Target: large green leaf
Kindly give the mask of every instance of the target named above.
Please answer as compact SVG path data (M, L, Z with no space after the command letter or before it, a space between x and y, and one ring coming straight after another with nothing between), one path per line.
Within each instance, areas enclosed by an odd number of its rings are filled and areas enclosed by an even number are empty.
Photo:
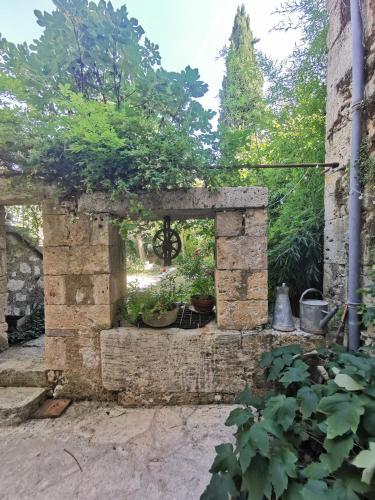
M338 436L344 435L348 431L356 432L359 424L361 415L364 413L364 407L359 397L345 393L337 393L322 399L318 406L317 410L327 416L326 422L327 426L327 439L333 439Z
M304 418L309 418L316 409L319 401L318 397L311 387L306 386L298 390L297 396L297 400L299 403L301 412Z
M269 452L269 438L268 434L265 430L261 422L257 422L251 427L249 435L250 440L253 446L260 451L263 456L268 456Z
M322 481L314 480L310 479L302 489L301 493L303 500L339 500L333 492L333 491L329 489L326 483Z
M364 469L362 475L362 481L370 486L375 470L375 442L369 442L369 450L364 450L359 453L352 461L353 465L359 468Z
M212 466L210 472L214 473L223 472L229 472L233 476L241 472L239 464L233 450L233 444L228 443L217 446L215 449L217 454L215 458Z
M280 446L273 448L269 466L269 471L271 478L271 482L275 492L276 498L280 498L283 493L287 489L289 478L296 478L296 463L298 459L297 455L286 448Z
M270 497L271 489L268 467L268 460L258 455L252 460L252 463L243 476L241 491L248 492L248 500L263 500L265 496Z
M250 408L244 408L246 409L239 408L235 408L237 409L232 410L228 418L225 423L226 426L233 426L235 425L239 427L251 421L253 421L254 417L252 412Z
M219 474L213 474L210 482L203 494L201 495L200 500L229 500L230 498L234 500L238 498L239 493L233 480L229 473L221 473Z
M344 373L338 373L335 378L334 380L337 385L342 388L344 388L349 391L360 391L364 389L364 386L358 383L355 379L348 375Z
M265 408L262 414L264 419L267 419L274 424L281 426L285 431L289 429L292 425L294 421L296 413L297 408L297 404L295 398L289 397L284 396L286 395L278 395L269 399Z
M301 360L297 360L294 365L286 369L283 375L280 379L280 381L283 385L287 387L289 385L293 383L304 383L308 380L309 376L309 366Z

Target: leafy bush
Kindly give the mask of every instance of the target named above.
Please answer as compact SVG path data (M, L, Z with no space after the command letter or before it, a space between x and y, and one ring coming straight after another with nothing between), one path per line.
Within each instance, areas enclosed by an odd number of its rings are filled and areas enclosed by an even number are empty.
M196 295L202 298L206 298L215 295L215 287L214 274L215 264L212 255L208 255L197 249L192 256L186 258L180 262L178 273L186 282L190 295L192 296Z
M119 302L118 313L120 319L126 319L135 324L140 317L147 319L155 315L162 316L165 312L173 310L182 295L182 285L176 285L176 278L172 275L168 274L157 284L144 289L140 288L138 282L130 284L128 288L127 298Z
M361 310L363 321L366 327L368 327L372 325L375 326L375 306L373 301L372 304L362 304ZM375 298L375 265L373 271L374 282L368 287L362 290L362 294L369 297L373 299Z
M233 410L226 422L226 426L236 426L235 445L229 443L216 446L217 455L211 468L212 478L201 500L251 499L315 500L318 496L322 500L351 500L375 498L375 359L363 350L358 353L347 353L337 347L332 349L322 349L303 355L299 346L295 345L276 349L262 355L260 366L264 369L268 381L275 384L275 390L265 397L252 398L247 386L236 400L243 406Z

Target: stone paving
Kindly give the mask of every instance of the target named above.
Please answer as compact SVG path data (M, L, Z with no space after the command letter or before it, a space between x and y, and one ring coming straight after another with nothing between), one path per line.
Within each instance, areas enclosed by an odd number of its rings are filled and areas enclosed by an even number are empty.
M231 440L231 429L225 427L224 422L231 408L227 406L173 407L154 409L127 409L111 404L102 404L90 402L74 403L61 418L54 420L32 420L15 427L0 427L0 500L68 500L72 499L93 500L198 500L210 477L208 472L214 456L214 445Z

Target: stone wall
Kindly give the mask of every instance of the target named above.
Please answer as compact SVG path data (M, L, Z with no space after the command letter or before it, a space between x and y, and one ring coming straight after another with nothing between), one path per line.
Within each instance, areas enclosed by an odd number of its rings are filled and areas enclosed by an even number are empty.
M325 185L325 209L324 286L327 297L342 302L346 301L347 283L348 235L348 195L351 131L351 39L350 0L327 0L327 6L330 17L328 40L327 107L326 130L326 162L340 162L340 171L326 174ZM375 153L375 129L374 125L375 95L375 0L361 0L365 32L366 58L366 80L364 120L364 132L363 137L369 141L369 152L373 157ZM370 281L371 267L375 262L375 193L366 188L363 197L361 274L362 278L362 285L366 286Z
M220 328L241 330L254 328L267 323L268 319L267 245L267 210L263 208L255 208L251 209L221 212L216 212L216 265L217 269L215 275L216 289L217 321Z
M8 294L6 314L13 316L28 316L35 308L39 304L43 304L43 283L42 279L43 261L42 252L13 228L6 226L6 233L7 261L7 290Z
M115 225L111 223L110 214L90 215L78 212L76 203L54 204L45 202L43 206L44 246L45 313L46 339L46 361L49 369L60 373L60 382L56 393L75 397L106 397L102 389L99 335L100 329L113 327L116 311L116 302L123 295L126 281L123 245Z
M195 330L167 329L162 330L129 328L119 328L101 332L102 371L103 385L107 390L118 394L118 402L125 406L150 406L170 404L205 404L223 402L233 403L235 397L244 387L247 382L253 394L263 394L268 387L258 363L261 354L278 346L299 343L304 350L311 350L324 344L324 338L299 332L285 334L271 330L242 332L230 330L222 331L213 322L205 327Z
M7 260L6 253L6 243L5 220L5 211L4 207L0 206L0 352L8 347L8 342L7 333L8 326L5 320L5 314L7 303L7 275L6 264Z

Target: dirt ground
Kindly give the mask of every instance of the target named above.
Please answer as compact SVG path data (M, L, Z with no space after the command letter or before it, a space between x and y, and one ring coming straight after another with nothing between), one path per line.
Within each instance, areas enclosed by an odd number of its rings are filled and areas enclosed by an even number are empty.
M15 427L0 427L0 498L15 500L68 500L72 499L129 500L198 500L210 477L208 471L214 456L214 446L231 439L232 430L223 426L231 407L225 406L174 407L155 409L125 409L112 404L106 405L81 401L71 406L63 416L55 420L32 420Z

